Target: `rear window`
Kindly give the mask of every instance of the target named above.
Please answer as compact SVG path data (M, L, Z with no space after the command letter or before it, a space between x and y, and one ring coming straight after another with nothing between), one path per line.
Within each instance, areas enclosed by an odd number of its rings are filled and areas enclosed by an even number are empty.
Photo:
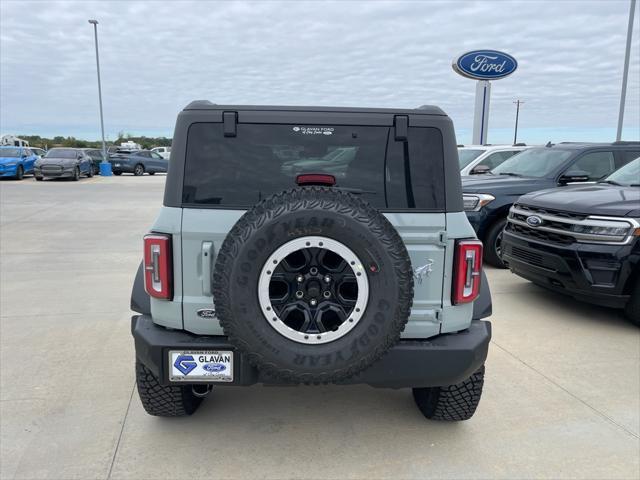
M338 126L306 125L238 124L236 137L224 137L222 123L195 123L189 128L182 199L184 206L248 208L271 194L295 187L297 175L305 173L322 173L334 175L337 187L359 195L378 209L420 209L434 211L444 211L444 191L442 138L439 130L434 128L410 128L408 142L395 141L392 128L380 126Z

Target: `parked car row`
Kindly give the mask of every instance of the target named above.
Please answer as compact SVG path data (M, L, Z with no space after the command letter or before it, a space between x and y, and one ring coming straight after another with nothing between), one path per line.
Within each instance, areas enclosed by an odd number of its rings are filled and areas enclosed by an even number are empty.
M39 182L45 178L70 178L77 181L81 176L91 177L100 172L100 164L105 158L101 149L89 148L53 148L46 151L39 148L20 146L0 146L0 177L8 177L20 180L27 174L32 174ZM138 176L147 173L151 175L161 172L167 172L170 152L170 147L158 147L152 150L128 150L119 146L108 152L106 160L110 162L114 174L131 173Z
M640 157L640 142L618 142L607 144L564 143L524 149L488 171L463 178L464 207L470 222L484 244L484 260L497 268L505 268L540 285L596 304L625 309L628 317L640 324Z

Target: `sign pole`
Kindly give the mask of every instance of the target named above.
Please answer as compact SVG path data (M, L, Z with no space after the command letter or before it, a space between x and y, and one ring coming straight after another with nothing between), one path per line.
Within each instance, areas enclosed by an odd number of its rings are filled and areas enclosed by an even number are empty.
M625 55L620 102L618 122L617 128L616 141L620 141L621 139L626 98L627 82L629 67L629 63L633 26L633 21L634 17L636 0L631 0L630 5L629 17L627 34Z
M525 103L518 99L517 101L513 102L517 106L516 111L515 123L514 136L513 145L516 145L517 141L518 122L519 118L519 109L521 104Z
M488 124L491 89L491 82L484 80L479 80L476 85L475 106L474 112L473 133L472 143L475 145L483 145L487 143Z

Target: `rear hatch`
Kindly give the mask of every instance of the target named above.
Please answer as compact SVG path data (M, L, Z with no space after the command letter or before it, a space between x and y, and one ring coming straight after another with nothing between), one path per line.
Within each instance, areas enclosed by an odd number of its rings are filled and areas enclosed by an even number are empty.
M416 277L412 314L404 334L404 338L425 338L439 333L443 303L443 280L446 266L445 255L447 248L442 135L438 128L409 127L405 139L396 140L393 115L380 115L373 126L347 116L330 124L304 123L291 114L291 118L279 124L243 121L241 114L230 130L227 124L212 122L192 123L188 133L182 190L181 236L174 245L181 253L182 284L176 301L182 301L183 328L196 334L223 334L220 324L212 318L211 272L214 268L216 255L230 229L246 210L271 194L296 186L296 175L311 173L331 174L336 180L336 186L359 196L383 212L400 233L409 251ZM256 291L248 291L247 295L257 295Z

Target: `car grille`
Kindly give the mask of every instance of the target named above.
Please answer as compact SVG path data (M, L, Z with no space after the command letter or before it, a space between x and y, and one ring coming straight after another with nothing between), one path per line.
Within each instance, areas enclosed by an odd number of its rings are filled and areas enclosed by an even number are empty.
M61 175L63 171L63 167L58 165L42 165L41 167L41 171L44 175L51 176Z
M507 231L529 238L564 245L577 242L621 244L628 243L632 238L632 230L638 226L636 221L632 219L592 216L539 208L521 204L515 204L511 207L508 217ZM598 233L594 230L602 227L612 229L608 234ZM531 217L537 217L537 224L530 223Z
M585 215L549 209L544 209L516 203L514 206L515 208L524 212L528 215L552 215L561 219L565 218L577 220L582 220L588 217Z
M508 256L528 264L549 270L556 271L555 265L550 257L534 251L509 244L504 246L504 253Z
M567 235L535 229L510 222L507 225L506 230L515 234L546 242L564 245L568 245L574 243L575 241L574 237Z

